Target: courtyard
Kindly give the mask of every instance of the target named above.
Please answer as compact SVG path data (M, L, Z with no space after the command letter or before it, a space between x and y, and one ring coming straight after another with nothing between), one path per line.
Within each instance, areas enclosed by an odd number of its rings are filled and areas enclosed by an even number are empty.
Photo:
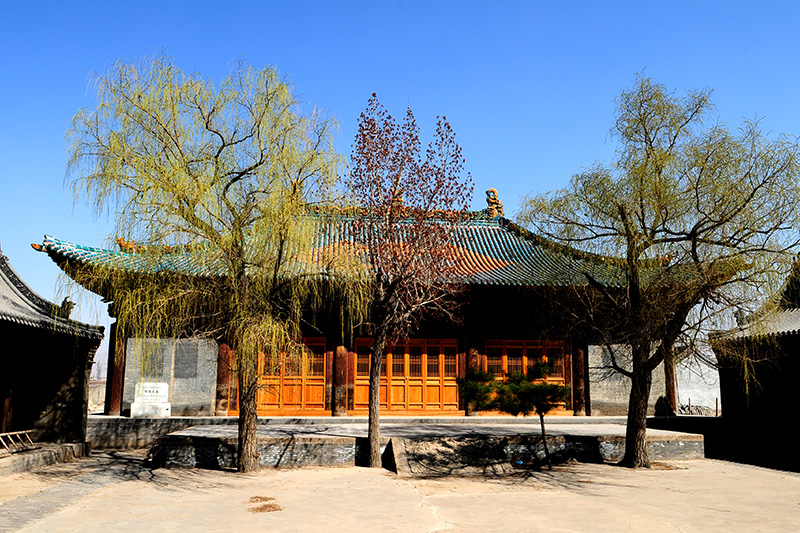
M630 470L606 464L573 463L555 467L553 471L525 470L499 476L403 477L381 469L345 468L264 469L252 474L196 469L149 469L143 465L144 451L96 452L89 458L4 477L0 489L0 531L50 532L73 531L437 531L697 531L796 531L800 518L800 474L707 459L659 462L650 470Z

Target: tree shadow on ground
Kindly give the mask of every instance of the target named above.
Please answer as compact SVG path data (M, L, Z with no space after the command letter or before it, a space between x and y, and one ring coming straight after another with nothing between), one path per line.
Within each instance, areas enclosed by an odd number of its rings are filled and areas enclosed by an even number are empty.
M92 453L89 457L79 458L69 462L56 464L30 472L31 476L42 481L67 481L83 477L99 476L110 477L121 480L132 479L146 479L152 477L151 470L144 465L145 450L103 450Z
M460 476L504 476L513 472L513 468L509 461L502 442L495 439L489 439L483 436L470 437L403 440L403 447L410 472L415 476L430 478Z

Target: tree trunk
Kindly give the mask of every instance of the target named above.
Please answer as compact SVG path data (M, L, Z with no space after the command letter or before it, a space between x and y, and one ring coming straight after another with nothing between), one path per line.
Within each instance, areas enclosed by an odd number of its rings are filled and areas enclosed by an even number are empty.
M260 467L257 433L257 402L256 395L258 387L257 379L253 373L243 371L238 374L239 392L238 443L237 471L242 472L250 472L257 471Z
M545 425L544 418L544 414L539 413L540 422L541 426L542 438L545 454L549 470L552 470L552 463L547 443L546 438Z
M368 467L382 467L380 447L381 440L380 433L380 384L381 366L382 358L386 348L386 333L380 330L375 341L371 355L369 390L369 409L368 428L369 458Z
M665 391L665 395L668 401L670 407L673 413L677 413L677 398L676 385L675 362L673 349L665 350L664 357Z
M647 371L643 366L634 364L634 371L631 381L631 390L628 409L625 448L625 454L619 465L634 468L650 468L646 437L646 420L648 403L652 380L651 372Z
M238 392L239 414L238 420L237 471L242 472L250 472L257 471L260 467L257 432L258 353L247 353L243 345L238 345L241 340L237 335L236 329L231 322L229 334L232 348L236 355L239 388ZM235 274L234 278L235 282L234 289L236 293L234 301L234 311L231 316L239 320L246 316L246 307L250 297L243 242L245 237L238 231L237 238L232 245L232 269Z

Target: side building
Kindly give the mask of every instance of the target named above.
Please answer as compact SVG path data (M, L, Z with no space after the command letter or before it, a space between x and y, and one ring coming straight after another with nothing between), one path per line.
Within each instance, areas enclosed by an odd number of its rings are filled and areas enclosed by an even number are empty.
M69 319L72 304L66 301L60 306L52 304L39 296L24 282L11 266L7 257L0 252L0 364L0 432L34 430L33 437L41 441L70 442L84 442L86 435L89 378L95 354L103 338L104 327L89 325Z
M800 472L800 460L787 422L794 419L794 406L796 402L794 379L800 371L800 264L796 264L783 288L770 305L741 320L736 328L712 336L712 347L718 360L722 413L721 457L728 459ZM769 441L769 454L764 453L764 431L774 435Z
M795 402L792 380L800 369L800 285L800 264L796 264L782 290L770 305L740 321L738 327L728 331L718 333L712 337L712 347L719 363L721 398L724 418L737 421L762 420L766 417L778 420L791 415L790 408Z
M576 287L587 287L587 274L621 288L625 278L611 259L561 246L524 230L509 220L487 210L471 213L471 218L458 227L452 251L466 282L459 323L427 319L413 338L395 340L382 364L381 394L382 412L401 414L463 414L456 381L471 366L479 366L499 376L525 371L544 360L553 368L548 380L570 386L573 394L565 406L565 412L586 413L588 391L587 352L592 336L564 317L581 315L582 309ZM316 316L301 340L306 348L302 360L288 360L280 365L262 365L259 415L365 414L368 408L369 356L373 340L363 332L343 341L336 317ZM138 355L149 340L117 338L112 323L106 408L108 414L126 413L131 404L136 383L143 379L168 383L172 414L237 415L236 380L231 371L231 353L224 340L180 339L159 342L158 357L148 357L146 365ZM46 236L42 244L36 246L68 273L80 269L118 269L133 273L152 267L130 247L118 251L84 246ZM330 246L359 246L354 215L313 215L315 247L310 256L320 255ZM198 263L197 254L176 254L158 268L190 276L225 275ZM100 294L111 302L114 294Z

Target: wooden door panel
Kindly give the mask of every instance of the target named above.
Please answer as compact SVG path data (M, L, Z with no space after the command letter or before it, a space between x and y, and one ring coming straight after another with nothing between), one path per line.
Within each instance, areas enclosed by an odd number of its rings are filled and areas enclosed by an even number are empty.
M458 407L458 387L454 380L452 383L444 383L443 388L442 387L444 409L452 409Z
M464 370L459 370L458 361L464 356L458 352L458 342L454 339L410 339L392 343L386 357L382 362L383 374L381 380L380 400L383 413L397 412L452 411L458 409L458 391L455 379ZM370 339L355 339L355 356L351 360L352 367L349 371L354 378L353 409L362 412L368 408L368 382L366 378L369 369Z
M398 384L392 382L391 389L391 403L393 408L397 408L401 409L405 408L406 400L406 387L404 383Z
M426 401L429 406L434 407L434 406L439 407L441 403L441 388L438 382L434 384L429 383L426 387Z
M296 409L302 408L302 385L294 384L285 384L282 388L282 402L284 407L288 407Z
M369 397L369 387L368 383L356 383L354 386L354 408L359 409L363 408L368 407Z
M305 390L305 407L307 408L311 407L324 408L325 392L325 385L324 384L307 384Z
M388 386L385 381L382 380L380 387L380 402L381 406L387 406L387 396Z
M274 385L265 385L257 392L257 405L259 409L265 407L273 409L279 408L280 406L279 388Z
M409 380L408 387L408 405L409 409L420 409L424 407L423 395L424 387L421 381L422 380L416 381Z

